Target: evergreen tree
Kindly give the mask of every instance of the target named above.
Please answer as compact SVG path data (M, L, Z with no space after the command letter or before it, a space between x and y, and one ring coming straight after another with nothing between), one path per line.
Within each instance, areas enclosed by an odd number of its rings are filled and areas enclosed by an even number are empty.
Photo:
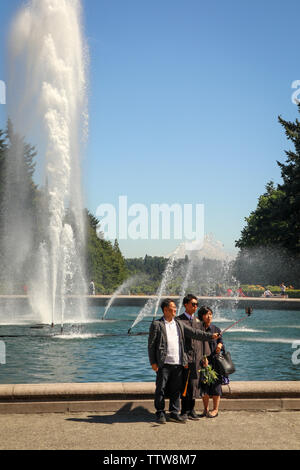
M122 284L128 275L124 258L119 247L119 243L118 242L116 238L113 247L113 252L114 254L112 266L113 271L116 278L116 282L120 285Z
M25 142L23 138L15 132L11 121L8 119L7 128L5 134L6 139L4 153L2 151L1 192L2 199L1 216L1 239L3 258L5 278L9 281L13 282L14 289L19 289L21 284L26 283L26 274L30 266L30 257L34 246L33 242L37 227L37 187L33 180L36 152L34 148ZM3 132L2 134L2 148L3 146Z
M300 255L300 123L297 118L295 123L283 120L279 115L279 123L284 127L286 136L294 144L294 150L286 151L287 160L283 163L276 161L281 170L282 183L275 186L271 180L266 186L266 192L259 198L257 208L245 219L247 224L241 233L240 239L236 241L236 246L241 250L235 263L234 272L242 282L251 282L275 283L282 282L284 279L294 285L299 285ZM300 104L297 109L300 113Z
M98 293L106 294L111 293L124 282L128 274L126 268L125 261L122 255L117 241L115 241L114 245L109 241L99 237L97 232L99 232L99 221L90 212L86 210L87 242L87 250L86 271L88 279L93 279Z
M247 223L246 227L242 231L241 238L236 242L236 246L241 249L245 248L263 246L275 246L284 248L293 253L299 254L300 250L300 123L297 118L295 123L286 121L279 117L280 124L284 127L286 135L294 144L295 151L286 151L287 161L284 163L277 162L281 170L281 174L283 182L276 187L273 182L268 183L266 187L266 193L260 196L256 210L251 213L249 217L245 219ZM300 104L298 108L300 113Z
M295 151L286 151L287 159L286 163L277 162L281 170L281 174L283 181L283 183L279 185L279 190L283 191L284 195L282 201L281 207L283 219L285 221L287 232L283 240L283 245L291 251L299 254L300 250L300 123L297 118L295 123L286 121L279 117L280 124L284 127L287 138L292 141ZM297 107L300 113L300 103Z
M283 239L286 238L287 223L283 219L283 215L281 212L282 202L285 195L283 191L274 187L274 183L271 181L266 186L266 191L263 195L259 197L257 208L245 219L247 223L246 227L242 230L241 237L236 243L237 247L242 249L247 248L251 248L259 246L280 245Z

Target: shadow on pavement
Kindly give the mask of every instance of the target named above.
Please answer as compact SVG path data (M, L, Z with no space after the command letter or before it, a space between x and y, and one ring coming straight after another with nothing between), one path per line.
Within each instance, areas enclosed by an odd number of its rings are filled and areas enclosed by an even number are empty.
M67 421L79 422L92 423L99 423L106 424L140 422L155 422L155 414L150 412L145 408L141 406L137 407L132 410L131 409L133 403L127 403L119 410L115 413L111 415L91 415L84 418L66 418Z

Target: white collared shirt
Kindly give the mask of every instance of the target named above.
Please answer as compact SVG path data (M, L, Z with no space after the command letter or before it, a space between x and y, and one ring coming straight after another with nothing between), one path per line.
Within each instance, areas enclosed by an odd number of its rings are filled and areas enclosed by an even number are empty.
M181 356L179 336L178 326L174 318L170 323L164 319L165 324L166 328L168 348L167 351L167 355L165 360L165 364L180 365L181 363Z

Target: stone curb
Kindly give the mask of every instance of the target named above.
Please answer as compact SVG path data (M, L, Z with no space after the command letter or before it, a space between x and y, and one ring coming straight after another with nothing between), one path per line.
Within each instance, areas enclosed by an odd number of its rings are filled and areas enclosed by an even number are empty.
M127 411L136 412L146 410L155 412L153 403L155 387L155 382L139 383L114 382L111 383L36 384L22 384L0 385L0 413L53 413L58 412L62 413L71 412L123 412ZM273 410L300 410L300 381L272 382L263 381L249 382L239 381L241 382L231 382L229 387L224 385L220 409L233 411L242 410L258 410L262 411Z

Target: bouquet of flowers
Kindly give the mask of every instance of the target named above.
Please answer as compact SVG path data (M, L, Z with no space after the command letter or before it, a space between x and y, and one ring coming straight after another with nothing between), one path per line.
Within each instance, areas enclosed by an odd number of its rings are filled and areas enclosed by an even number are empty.
M199 370L200 374L200 381L201 383L209 385L213 383L217 380L218 376L217 372L208 364L209 365L204 366ZM204 355L203 361L205 364L207 358Z

